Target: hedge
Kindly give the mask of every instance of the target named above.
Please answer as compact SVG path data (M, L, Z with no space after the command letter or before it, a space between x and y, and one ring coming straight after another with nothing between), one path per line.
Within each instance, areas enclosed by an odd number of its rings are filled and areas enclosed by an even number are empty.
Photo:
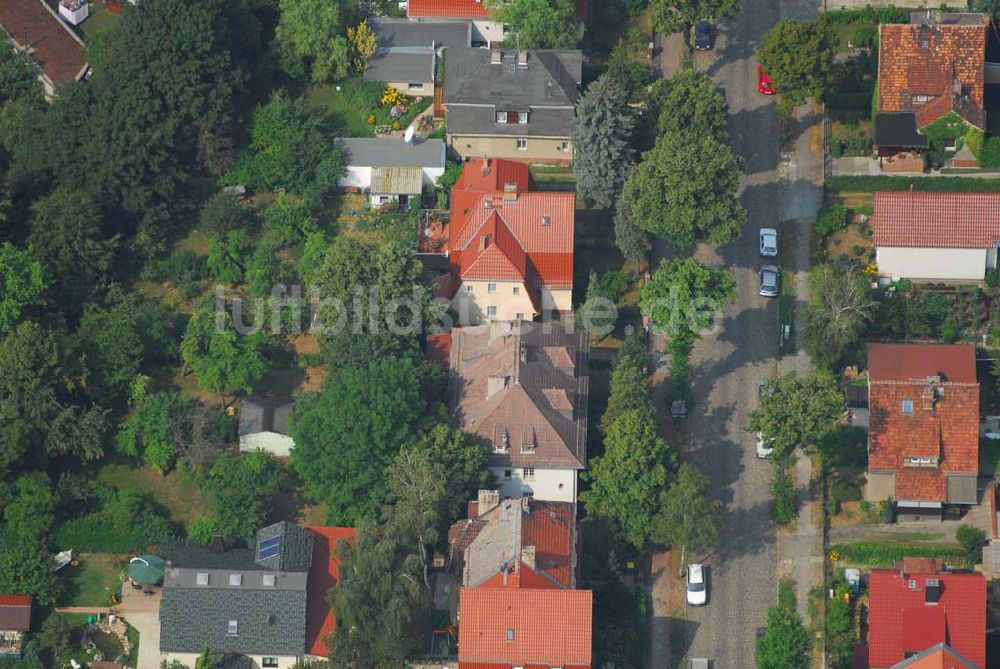
M110 523L102 522L91 516L87 516L67 521L57 528L54 538L56 545L61 549L71 549L75 552L96 553L115 553L119 554L143 551L150 543L140 531L124 532L118 530Z
M846 110L859 110L866 111L870 110L872 101L872 95L868 92L829 92L824 95L824 101L828 108Z
M828 192L855 192L900 191L911 190L925 192L1000 192L1000 178L924 177L880 176L834 176L825 178L825 187Z
M867 24L892 23L909 23L910 9L900 8L889 6L882 8L875 8L868 6L860 9L841 8L824 14L828 21L835 23L844 24L862 23Z
M892 567L895 562L907 557L942 558L952 565L963 565L967 563L967 554L963 547L958 545L936 545L898 544L875 542L855 542L848 544L836 544L831 546L830 555L836 554L839 560L854 565L874 567Z

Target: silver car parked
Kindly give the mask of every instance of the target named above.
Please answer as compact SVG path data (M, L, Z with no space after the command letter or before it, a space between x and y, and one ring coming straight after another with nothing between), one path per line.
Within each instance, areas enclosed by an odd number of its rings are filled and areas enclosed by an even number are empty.
M763 265L759 271L760 280L759 295L767 297L776 297L779 293L779 268L773 265Z

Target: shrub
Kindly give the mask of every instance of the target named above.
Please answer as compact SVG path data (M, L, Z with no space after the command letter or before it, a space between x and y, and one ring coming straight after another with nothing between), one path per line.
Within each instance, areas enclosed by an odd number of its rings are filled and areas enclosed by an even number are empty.
M861 500L861 489L855 482L839 479L832 486L831 494L834 500L838 502L857 501Z
M853 28L850 34L850 41L855 48L867 48L876 46L878 39L878 30L875 24L866 23Z
M783 466L778 462L774 469L774 474L771 485L771 491L774 499L771 514L772 520L779 524L786 524L795 518L797 513L794 483Z
M961 545L965 552L969 562L976 564L982 561L982 546L985 540L985 535L983 531L975 527L966 524L961 526L956 532L956 540Z
M816 226L816 230L822 235L827 236L846 229L848 222L848 211L841 203L836 203L829 205L824 205L819 211Z
M905 544L877 542L855 542L846 544L841 543L831 546L831 554L836 554L840 560L854 565L874 567L891 567L893 563L907 557L943 558L950 564L964 564L967 560L967 551L958 545Z
M878 8L867 6L863 8L853 9L843 8L827 12L824 15L828 22L843 24L866 24L874 26L880 23L909 23L909 9L890 6Z
M265 209L262 216L265 229L273 234L276 242L283 246L293 245L303 242L307 236L318 229L317 220L313 217L310 206L300 198L290 195L284 194L279 196L273 204Z
M150 263L144 270L142 278L149 281L166 280L181 293L185 299L199 291L202 283L207 277L206 267L204 260L191 251L179 250L174 252L164 260Z

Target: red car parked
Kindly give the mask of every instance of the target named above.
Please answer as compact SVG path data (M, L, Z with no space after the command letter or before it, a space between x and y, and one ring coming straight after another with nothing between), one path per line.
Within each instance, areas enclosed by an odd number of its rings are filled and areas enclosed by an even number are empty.
M758 81L758 92L765 95L774 95L776 92L770 78L763 69L762 65L758 65L757 69Z

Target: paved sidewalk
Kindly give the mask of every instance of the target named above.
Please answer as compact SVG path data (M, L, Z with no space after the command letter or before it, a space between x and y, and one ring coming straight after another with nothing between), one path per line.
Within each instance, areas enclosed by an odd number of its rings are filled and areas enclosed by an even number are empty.
M122 603L120 607L120 615L139 632L139 647L137 669L160 669L160 655L159 651L160 633L159 608L161 593L160 589L151 595L147 595L133 589L126 583L122 591Z

